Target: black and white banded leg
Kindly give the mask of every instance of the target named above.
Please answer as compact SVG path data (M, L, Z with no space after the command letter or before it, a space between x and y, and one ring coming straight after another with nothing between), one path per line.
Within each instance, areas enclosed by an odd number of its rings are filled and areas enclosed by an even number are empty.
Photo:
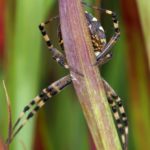
M127 149L128 141L128 123L127 116L125 112L125 110L123 106L122 102L120 98L109 84L103 79L103 83L105 90L107 98L111 108L112 108L113 115L116 121L117 127L119 131L119 132L121 135L121 139L123 146L125 150Z
M25 125L28 121L30 119L38 112L40 108L44 106L47 101L52 97L57 94L62 90L68 85L72 82L71 76L69 75L66 76L53 83L46 88L42 90L40 94L33 99L29 104L25 106L23 110L20 114L12 129L12 131L11 135L7 140L7 144L11 143L11 142L13 139L18 133ZM28 115L23 119L26 114ZM21 125L20 123L21 121Z
M107 14L112 16L112 19L115 33L114 34L106 45L102 51L102 53L98 55L97 61L99 61L96 63L99 63L100 58L101 59L109 53L111 49L114 45L120 36L119 21L118 22L117 17L115 13L109 10L100 9L102 10L100 11L103 11Z
M67 64L65 56L64 57L63 53L61 53L58 49L54 47L52 43L48 34L47 34L45 26L49 23L55 19L56 19L60 16L55 16L57 17L52 18L49 20L45 22L40 24L39 27L40 30L47 45L49 50L52 52L52 56L54 60L57 60L55 61L59 63L57 64L59 64L65 68L68 69L69 67Z

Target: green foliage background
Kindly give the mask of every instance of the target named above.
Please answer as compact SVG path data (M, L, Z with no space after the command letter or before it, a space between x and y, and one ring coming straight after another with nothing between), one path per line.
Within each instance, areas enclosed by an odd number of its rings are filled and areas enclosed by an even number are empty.
M143 149L148 149L150 146L150 132L149 128L150 120L150 104L149 100L150 94L149 90L150 86L150 82L149 78L150 74L149 70L150 66L150 54L149 39L150 35L147 31L147 28L150 23L150 14L146 0L141 1L137 0L130 1L108 0L103 1L95 0L89 0L86 2L93 4L109 9L114 10L119 16L121 32L121 38L116 44L113 49L113 59L101 69L103 76L117 92L121 98L122 98L128 114L129 120L129 129L130 133L129 138L129 149L134 149L138 150ZM34 97L38 94L41 89L68 73L69 72L60 67L57 63L53 61L44 41L38 29L38 25L42 22L58 14L58 2L53 0L22 0L7 0L5 4L5 53L4 57L0 62L0 80L5 80L11 102L13 121L15 121L24 106ZM72 86L70 86L58 95L51 99L35 118L30 121L16 137L11 146L11 150L18 150L23 149L24 145L27 150L33 149L48 150L85 150L94 149L92 141L76 96ZM7 109L3 87L1 81L0 88L0 135L6 138L7 128ZM101 19L108 39L113 34L111 18L102 14ZM57 47L57 29L58 21L54 21L47 26L47 29L51 38ZM99 13L92 10L89 11L93 12L99 19ZM136 10L139 14L134 14Z

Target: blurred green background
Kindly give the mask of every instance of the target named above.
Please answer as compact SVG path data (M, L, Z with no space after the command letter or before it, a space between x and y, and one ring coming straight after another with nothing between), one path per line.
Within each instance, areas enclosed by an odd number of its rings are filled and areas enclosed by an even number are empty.
M13 121L14 122L25 105L34 97L38 94L41 89L68 73L69 72L60 67L57 63L53 61L44 41L38 29L38 25L42 22L58 14L58 1L50 0L0 0L0 85L0 136L6 140L8 124L6 100L2 84L2 80L5 80L11 102ZM117 92L120 97L121 97L126 108L129 120L129 150L141 150L150 148L150 97L150 38L150 33L149 29L150 23L150 2L147 0L125 0L127 1L119 0L87 0L88 3L115 11L118 15L121 31L121 37L114 47L113 50L113 58L109 63L102 67L102 75ZM32 150L95 150L94 145L84 119L83 114L72 86L69 86L68 88L50 100L44 108L40 111L36 117L29 122L17 136L13 142L10 149L13 150L19 150L23 149ZM108 39L109 39L113 32L112 22L110 17L103 14L100 17L100 13L93 10L89 10L97 17L100 18L103 25ZM54 21L47 26L48 33L57 48L58 43L57 36L57 29L58 21Z

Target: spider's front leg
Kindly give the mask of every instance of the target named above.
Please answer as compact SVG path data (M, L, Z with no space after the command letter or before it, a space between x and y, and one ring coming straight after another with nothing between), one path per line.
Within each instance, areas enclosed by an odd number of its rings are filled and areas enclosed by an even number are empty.
M112 47L113 47L120 36L119 22L115 13L109 10L101 9L99 9L107 14L112 16L113 25L115 33L114 34L109 41L105 46L102 51L97 57L97 61L96 64L99 64L100 60L104 58L110 51Z
M40 24L39 27L40 30L47 45L49 50L52 52L52 56L55 61L56 59L56 62L62 66L67 69L69 68L68 64L67 64L65 56L56 48L54 47L52 43L48 34L47 34L45 26L49 23L55 19L56 19L60 16L57 16L45 22Z
M11 142L18 133L25 125L28 121L30 119L38 112L40 108L44 106L44 105L48 100L48 99L57 94L62 90L68 85L72 82L72 79L70 75L68 75L64 77L53 83L46 88L42 90L40 94L33 99L29 104L25 106L23 110L20 114L12 129L11 135L7 140L7 144L10 144ZM23 118L27 113L27 115L23 120ZM21 123L19 126L20 121Z

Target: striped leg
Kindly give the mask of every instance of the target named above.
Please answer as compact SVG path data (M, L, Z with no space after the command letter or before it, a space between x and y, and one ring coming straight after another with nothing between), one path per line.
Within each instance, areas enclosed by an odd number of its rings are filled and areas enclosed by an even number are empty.
M103 11L107 14L112 16L113 24L115 32L113 36L112 36L110 40L106 45L102 51L102 53L97 56L97 65L99 62L99 60L106 56L110 51L113 46L114 46L116 42L119 38L120 36L119 21L118 22L117 17L115 13L109 10L101 10Z
M121 140L123 144L123 146L125 150L127 149L128 141L128 123L126 114L120 98L111 87L104 79L103 82L104 86L108 101L112 110L114 117L115 121L116 119L117 127L121 135Z
M30 119L37 113L40 108L44 106L44 105L48 100L48 99L57 94L64 88L72 82L71 76L69 75L66 76L62 78L57 81L56 81L46 88L42 90L42 92L29 103L23 110L20 114L19 117L13 127L12 132L10 138L7 139L7 143L9 144L18 133L28 121ZM28 111L28 114L24 120L23 118ZM21 121L22 123L19 126L19 124Z
M100 63L101 59L102 59L109 53L111 49L114 45L118 39L120 35L119 22L115 13L109 10L102 9L95 6L92 6L84 2L81 3L88 7L90 7L96 10L98 10L105 13L109 15L111 15L113 23L113 25L115 32L114 34L109 41L102 50L102 51L97 57L97 61L95 65L98 65Z
M57 62L62 66L67 69L69 68L67 64L65 56L57 49L55 48L51 42L51 41L46 31L45 27L49 22L53 21L53 20L58 18L58 16L55 17L45 22L40 24L39 27L40 30L47 45L49 50L52 52L52 56L55 61L56 59L56 63Z
M101 66L109 61L112 57L112 53L110 51L110 53L106 55L103 59L100 59L98 65ZM97 55L96 58L97 60Z
M59 24L57 31L57 35L59 40L59 44L61 48L61 50L65 51L64 50L64 45L63 41L62 36L60 25Z

